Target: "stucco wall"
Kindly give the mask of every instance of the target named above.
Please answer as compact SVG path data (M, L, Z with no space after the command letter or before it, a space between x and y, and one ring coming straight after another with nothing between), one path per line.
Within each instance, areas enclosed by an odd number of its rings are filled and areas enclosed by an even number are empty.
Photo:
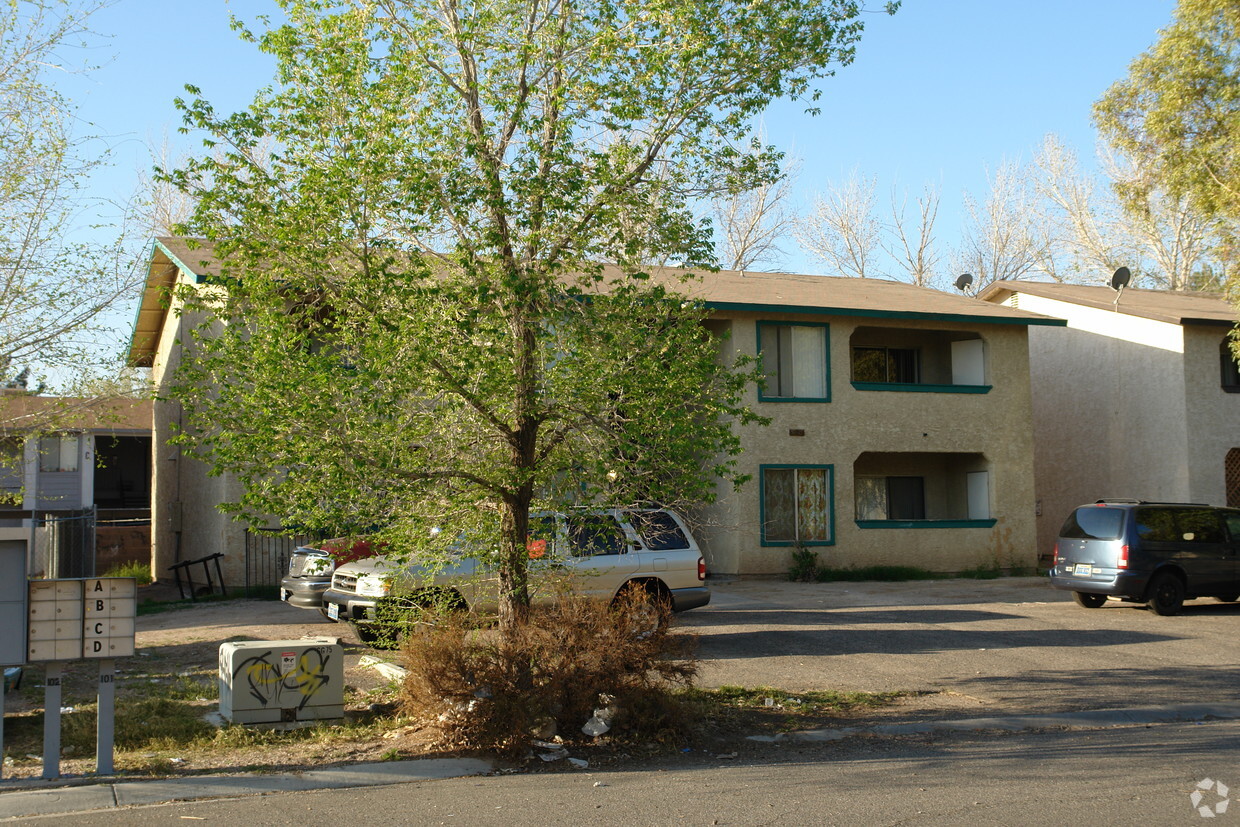
M232 475L210 476L206 465L186 455L180 447L168 444L168 439L177 432L182 424L181 406L175 402L157 401L154 407L153 425L152 570L157 580L172 581L174 576L168 567L178 562L198 559L217 553L226 555L220 562L225 582L231 589L245 584L245 528L216 509L220 503L239 499L240 486ZM197 313L181 315L179 302L174 301L167 316L152 369L152 382L161 390L173 376L182 356L182 343L201 318ZM201 582L201 567L194 568Z
M1186 446L1189 480L1186 495L1190 501L1226 505L1224 461L1229 450L1240 447L1240 393L1227 393L1221 387L1220 345L1230 329L1220 326L1194 325L1184 327L1184 374L1187 391Z
M720 489L720 503L704 511L700 531L712 573L775 576L787 572L792 551L787 547L761 545L758 473L763 464L832 465L834 469L834 545L815 547L821 561L833 566L908 565L939 571L958 571L979 566L1032 566L1036 559L1034 534L1031 421L1026 326L994 325L847 317L816 317L730 313L731 339L726 350L755 354L757 321L829 322L831 402L758 402L756 390L750 392L748 404L772 421L766 426L747 426L742 434L744 449L739 468L754 478L738 492ZM993 527L860 528L855 521L854 462L864 452L982 454L989 466ZM988 394L855 390L851 384L850 340L855 327L981 333L986 345ZM961 495L927 491L927 501Z
M1035 428L1035 481L1041 513L1036 524L1040 553L1049 555L1066 514L1075 506L1102 498L1128 498L1177 501L1191 497L1188 458L1185 451L1188 429L1185 406L1184 336L1180 326L1023 294L1020 298L1021 309L1064 318L1068 328L1040 327L1030 330L1031 377Z

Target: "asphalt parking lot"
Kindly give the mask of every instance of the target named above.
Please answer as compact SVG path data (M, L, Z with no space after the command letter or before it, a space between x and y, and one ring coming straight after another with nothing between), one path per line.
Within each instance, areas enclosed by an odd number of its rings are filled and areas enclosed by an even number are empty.
M774 685L785 689L910 690L937 692L960 714L1057 712L1195 702L1240 702L1240 603L1223 604L1211 599L1191 600L1179 616L1159 617L1140 606L1112 600L1099 610L1077 607L1069 593L1051 589L1044 577L895 583L797 583L755 580L712 583L712 604L682 615L681 623L701 635L702 685Z
M1044 577L890 583L795 583L779 580L711 581L712 603L679 616L678 624L700 636L701 685L775 686L783 689L898 690L937 693L926 712L950 715L1030 714L1190 703L1240 702L1240 604L1223 604L1208 598L1189 602L1179 616L1159 617L1140 606L1113 601L1094 611L1078 607L1067 592L1052 590ZM238 600L138 618L138 646L166 646L197 641L211 651L228 639L295 639L304 636L332 636L357 645L357 635L345 624L328 624L314 611L294 608L275 601ZM348 647L347 665L372 649L356 645Z

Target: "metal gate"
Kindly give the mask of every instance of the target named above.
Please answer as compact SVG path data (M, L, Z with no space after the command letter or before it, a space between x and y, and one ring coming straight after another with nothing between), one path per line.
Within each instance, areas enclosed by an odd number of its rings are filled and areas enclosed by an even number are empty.
M30 576L38 578L79 578L95 576L96 515L94 509L57 512L32 512L31 517L31 535L29 565Z
M245 531L245 586L248 595L254 589L278 586L282 578L286 575L291 552L298 547L314 540L306 535L290 535L283 533L284 529L256 529Z

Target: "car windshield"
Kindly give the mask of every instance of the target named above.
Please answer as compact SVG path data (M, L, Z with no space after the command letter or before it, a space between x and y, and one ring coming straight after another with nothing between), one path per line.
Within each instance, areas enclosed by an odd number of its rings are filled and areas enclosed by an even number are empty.
M1121 536L1125 512L1121 509L1096 506L1085 506L1077 509L1070 515L1060 532L1060 537L1071 539L1115 540Z

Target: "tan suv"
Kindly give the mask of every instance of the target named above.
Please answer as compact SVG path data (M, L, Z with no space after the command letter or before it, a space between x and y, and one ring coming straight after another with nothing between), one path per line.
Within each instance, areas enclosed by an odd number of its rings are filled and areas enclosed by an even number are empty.
M550 599L556 582L567 582L573 591L612 600L628 589L638 589L654 603L678 612L706 605L710 599L704 560L693 536L680 516L667 509L611 509L538 514L531 516L530 566L534 602ZM363 642L392 638L391 630L382 628L392 609L431 602L444 603L481 612L493 612L499 603L495 573L474 557L462 555L436 572L415 564L400 567L379 556L338 566L323 597L324 612L330 620L345 620L354 623Z

